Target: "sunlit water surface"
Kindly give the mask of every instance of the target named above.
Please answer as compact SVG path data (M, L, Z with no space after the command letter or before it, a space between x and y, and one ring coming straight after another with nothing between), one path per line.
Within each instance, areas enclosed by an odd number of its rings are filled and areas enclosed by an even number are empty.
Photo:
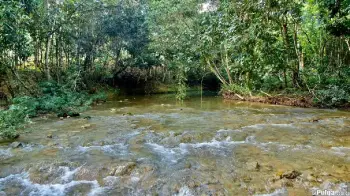
M312 190L321 190L325 189L341 191L348 189L350 178L350 113L333 110L305 109L243 102L225 101L218 97L193 97L180 104L170 95L117 98L102 105L95 106L80 117L61 120L54 118L35 118L30 128L18 140L24 144L19 148L10 148L8 143L0 143L0 195L261 195L311 195ZM283 174L294 170L301 173L294 179L280 178ZM84 119L83 116L91 116L91 119Z

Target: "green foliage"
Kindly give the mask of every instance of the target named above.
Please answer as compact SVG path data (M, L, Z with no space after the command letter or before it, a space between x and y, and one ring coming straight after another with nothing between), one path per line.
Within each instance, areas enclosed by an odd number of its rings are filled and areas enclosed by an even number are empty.
M259 84L260 89L264 91L268 91L266 92L282 89L281 78L280 78L276 76L271 76L273 75L263 78L263 81L261 83L261 87Z
M83 111L87 109L89 105L90 105L95 101L101 101L106 99L106 94L102 93L91 95L85 92L79 92L73 91L64 87L61 87L54 83L50 82L46 82L41 84L41 88L43 89L43 95L35 99L41 104L36 106L36 111L40 113L44 113L53 112L58 114L65 113L69 114L70 113L78 113Z
M149 32L150 42L148 46L151 53L157 60L161 64L165 65L172 73L175 80L173 81L177 86L177 91L176 98L179 100L183 100L186 96L186 84L189 75L200 80L201 76L205 72L200 65L199 53L197 49L197 45L200 42L198 34L198 29L201 16L198 10L199 0L193 0L171 1L167 0L151 0L148 4L148 12L147 19L149 26Z
M179 65L179 69L177 70L176 79L177 80L176 99L182 101L186 98L187 86L186 82L187 80L186 74L188 70L184 65Z
M337 1L329 0L321 0L319 4L319 6L322 11L322 17L324 20L326 24L326 28L332 35L339 36L350 36L350 1L344 0L335 0Z
M21 105L12 105L8 110L0 111L0 138L7 138L11 139L17 137L18 135L17 131L18 129L22 129L26 123L30 122L28 115L28 108L26 108Z
M185 79L183 76L178 76L178 83L176 87L176 99L180 101L182 101L186 98L187 94L187 86L185 82L186 77Z
M247 87L242 86L235 84L232 84L228 85L223 85L221 89L222 92L229 92L244 96L249 96L251 93L250 89Z
M19 97L13 99L12 104L8 110L0 111L0 137L7 138L14 138L17 134L16 130L23 128L26 122L28 122L30 117L35 117L41 114L51 113L55 113L60 116L69 115L73 116L88 109L90 105L97 101L106 101L106 93L99 93L91 95L85 92L75 92L60 86L53 82L45 82L40 84L42 90L42 94L38 97L31 97L27 96Z
M177 1L165 0L134 1L130 0L80 0L58 1L30 0L0 0L0 84L6 84L8 90L14 98L14 104L21 105L26 114L33 116L47 112L77 112L92 102L89 95L81 92L89 89L97 84L108 84L114 87L123 82L128 84L131 79L138 85L142 84L149 93L156 84L169 82L177 86L177 99L184 99L186 95L186 86L193 81L201 81L207 72L212 72L225 89L244 95L250 91L273 91L291 88L306 92L318 91L318 99L330 105L342 104L349 93L350 63L350 1L342 0L304 0L253 0L249 1L233 0L214 1L186 0ZM41 93L31 89L42 80L40 74L45 75L49 83L40 83ZM36 72L34 81L28 81L26 76L28 68ZM326 93L336 97L331 99Z
M317 90L315 94L316 94L315 103L324 107L336 107L343 106L350 103L350 95L348 90L345 90L345 89L338 86L333 85L329 85L328 87L327 85L327 89Z
M37 111L40 106L43 103L40 103L40 100L36 99L37 98L26 96L21 97L13 98L11 107L15 108L20 109L21 112L29 117L36 117L37 115Z

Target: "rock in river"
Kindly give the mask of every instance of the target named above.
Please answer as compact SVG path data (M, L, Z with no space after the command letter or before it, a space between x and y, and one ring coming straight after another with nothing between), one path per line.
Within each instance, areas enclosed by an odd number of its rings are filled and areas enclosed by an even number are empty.
M293 171L286 172L281 175L280 178L280 179L284 178L289 179L294 179L301 175L301 173L297 171L293 170Z
M91 124L86 124L80 127L84 128L82 129L87 129L91 127Z
M252 162L247 162L246 165L247 166L247 170L252 171L257 170L255 171L259 171L261 166L260 165L258 162L254 161Z
M20 142L14 142L10 144L11 149L12 148L16 148L23 147L23 144Z
M130 174L135 167L136 167L136 163L132 162L131 162L124 164L116 167L115 169L114 167L110 173L111 176L115 176L130 175Z

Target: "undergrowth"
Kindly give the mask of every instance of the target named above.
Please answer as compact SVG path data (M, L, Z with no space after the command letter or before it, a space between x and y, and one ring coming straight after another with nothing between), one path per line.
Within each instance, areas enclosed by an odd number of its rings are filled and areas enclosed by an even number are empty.
M78 116L80 112L82 112L89 108L89 106L95 102L106 100L106 93L98 93L90 94L84 91L77 92L58 85L52 82L47 82L40 84L40 88L41 94L36 96L25 96L17 97L12 100L12 103L7 110L0 111L0 138L11 139L18 137L19 130L23 129L28 122L30 122L30 118L36 117L41 114L54 113L60 116Z

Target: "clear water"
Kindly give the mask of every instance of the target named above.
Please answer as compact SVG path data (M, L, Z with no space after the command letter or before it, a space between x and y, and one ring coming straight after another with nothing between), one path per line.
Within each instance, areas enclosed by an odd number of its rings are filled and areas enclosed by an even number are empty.
M219 97L193 97L182 103L177 103L171 95L117 98L102 105L94 107L83 114L81 118L73 118L62 120L55 118L35 118L27 133L22 135L20 140L25 146L15 149L10 148L8 143L0 143L0 195L266 195L311 195L311 191L319 189L346 190L350 181L350 113L333 110L306 109L242 102L226 101ZM302 174L294 179L280 179L281 174L294 170ZM84 116L91 116L91 119L83 119Z

